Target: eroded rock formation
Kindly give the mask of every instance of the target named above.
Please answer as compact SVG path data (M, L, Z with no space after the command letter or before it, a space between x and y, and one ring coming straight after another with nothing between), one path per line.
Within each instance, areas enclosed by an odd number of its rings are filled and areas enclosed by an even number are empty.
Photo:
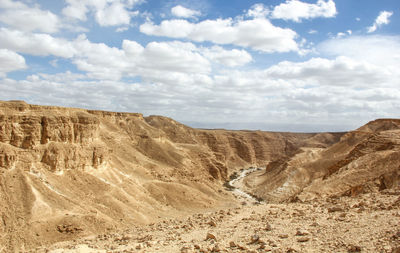
M138 224L151 223L161 217L172 217L205 209L232 206L235 201L234 196L223 189L223 184L232 173L249 166L266 167L261 173L245 180L247 190L270 201L287 201L296 197L303 200L322 196L358 194L376 186L381 189L389 188L399 183L399 148L400 124L398 120L384 120L373 122L353 132L313 134L193 129L166 117L155 116L145 117L137 113L118 113L69 108L30 105L20 101L0 102L0 234L0 244L10 251L29 248L93 234L97 234Z

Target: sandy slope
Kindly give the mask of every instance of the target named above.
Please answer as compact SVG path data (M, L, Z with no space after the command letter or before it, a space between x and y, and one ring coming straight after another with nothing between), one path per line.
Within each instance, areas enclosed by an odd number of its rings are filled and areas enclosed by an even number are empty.
M264 243L247 244L255 232L272 249L282 249L344 251L353 243L371 252L386 247L397 247L399 238L395 233L398 229L398 189L400 170L400 120L377 120L349 133L329 133L311 134L193 129L168 118L157 116L144 117L137 113L119 113L68 108L29 105L20 101L0 102L0 251L9 252L26 251L40 246L44 249L57 242L69 241L53 248L66 248L66 244L85 249L96 247L107 250L121 250L120 245L138 251L178 252L186 245L192 250L196 243L202 249L211 249L217 244L228 251L237 250L227 248L230 239L248 249L255 249ZM236 209L243 202L222 186L232 173L251 166L266 167L263 171L250 174L240 184L243 190L263 198L269 203L254 207L251 203ZM309 230L309 241L298 242L297 228ZM217 237L214 243L204 240L208 230ZM329 207L340 205L343 211L328 213ZM272 231L265 231L266 222L271 223ZM104 234L86 241L80 238ZM181 217L191 217L192 223ZM118 230L127 230L122 233L114 234ZM279 238L286 233L289 238Z
M0 207L0 245L5 245L9 251L49 244L62 240L70 240L79 236L107 232L117 228L157 221L161 217L173 217L229 204L233 199L224 190L222 184L234 170L251 166L264 166L276 157L289 156L312 139L314 145L328 146L334 141L328 138L322 142L314 143L314 134L302 134L192 129L168 118L155 116L145 117L137 113L118 113L69 108L29 105L20 101L0 102ZM337 139L342 134L327 134ZM63 233L67 225L69 233Z
M83 252L360 252L400 252L400 201L398 189L381 192L369 193L356 198L346 197L334 198L302 203L270 204L253 205L249 202L245 205L207 212L200 213L177 219L168 219L145 226L139 226L115 233L100 235L57 244L48 249L35 249L34 252Z
M310 199L333 196L352 195L369 192L375 189L382 190L400 185L400 121L392 118L373 121L354 131L349 132L342 136L340 140L331 146L324 148L307 147L300 149L303 151L285 159L276 160L270 163L263 174L251 176L245 179L247 190L269 201L284 201L295 198Z

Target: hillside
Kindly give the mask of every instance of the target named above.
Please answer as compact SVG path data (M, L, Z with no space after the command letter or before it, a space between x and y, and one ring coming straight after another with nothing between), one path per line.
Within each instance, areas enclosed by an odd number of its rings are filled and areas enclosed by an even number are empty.
M303 134L193 129L168 118L156 116L145 117L137 113L118 113L68 108L30 105L20 101L0 102L0 196L1 214L0 231L3 235L0 239L0 245L7 245L8 249L28 248L115 229L132 225L150 223L161 217L177 216L199 210L233 205L235 199L222 186L230 174L239 169L251 166L264 166L278 157L293 156L302 146L325 147L333 143L342 134L327 134L326 138L318 139L316 134Z
M393 194L380 201L385 205L396 201L396 188L399 184L400 166L400 120L390 119L373 121L358 129L347 133L290 133L193 129L166 117L156 116L145 117L138 113L121 113L57 107L29 105L21 101L0 102L0 252L24 251L38 247L46 248L57 242L76 240L88 236L102 234L109 238L116 231L135 228L139 231L152 224L163 222L172 226L184 217L200 217L204 214L221 210L237 210L221 236L235 226L235 220L258 211L260 218L268 219L266 211L275 206L271 203L303 202L306 209L311 211L316 206L321 206L322 210L331 202L320 204L328 198L340 198L357 197L391 189ZM224 185L234 173L250 167L264 168L243 178L238 184L243 190L266 201L257 206L227 190ZM277 204L280 209L297 210L295 205ZM379 224L382 234L384 226L396 226L382 219ZM177 244L160 250L177 250ZM275 226L280 227L279 216L275 216ZM198 230L205 231L200 218ZM370 216L362 218L368 225ZM237 208L246 204L249 208ZM324 219L323 211L318 219ZM345 202L359 202L345 199ZM157 237L158 230L152 230ZM97 239L90 244L97 245Z
M282 201L299 199L304 201L310 199L349 195L350 196L396 187L400 182L400 120L394 119L382 119L373 121L354 131L349 132L342 136L338 142L326 148L315 148L305 147L295 155L287 159L281 159L271 162L263 172L246 177L245 184L247 190L269 201Z

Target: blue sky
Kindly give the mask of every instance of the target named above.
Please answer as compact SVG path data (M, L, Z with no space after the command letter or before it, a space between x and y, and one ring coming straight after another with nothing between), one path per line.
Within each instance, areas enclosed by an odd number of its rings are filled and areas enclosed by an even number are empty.
M280 131L339 131L353 129L373 119L387 117L399 118L400 106L400 30L400 3L396 0L303 0L235 1L177 0L170 1L134 0L108 0L22 1L0 0L0 100L18 99L37 104L68 106L117 111L141 112L147 115L164 115L195 127L269 130Z

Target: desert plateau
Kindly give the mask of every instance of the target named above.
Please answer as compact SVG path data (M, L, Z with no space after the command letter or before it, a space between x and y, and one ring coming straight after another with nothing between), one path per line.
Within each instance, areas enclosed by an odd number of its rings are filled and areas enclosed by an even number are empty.
M60 107L31 105L21 101L1 101L0 109L0 252L400 252L400 119L377 119L353 131L333 133L300 133L213 129L195 129L163 116L144 116L139 113L112 112Z

